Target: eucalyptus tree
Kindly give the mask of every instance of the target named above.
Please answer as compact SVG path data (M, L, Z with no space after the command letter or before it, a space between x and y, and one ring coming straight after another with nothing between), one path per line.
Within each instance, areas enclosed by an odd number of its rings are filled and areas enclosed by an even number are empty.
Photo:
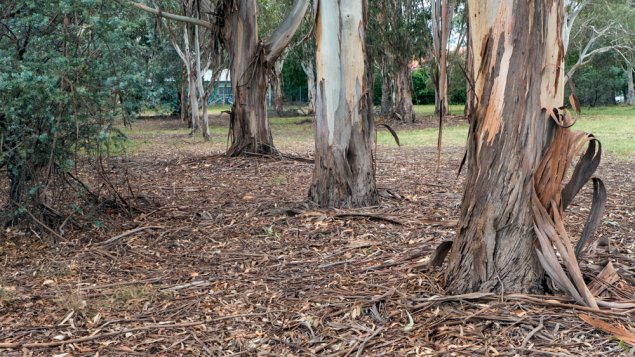
M211 40L222 45L229 54L233 97L230 124L231 145L226 153L231 156L247 153L271 153L275 151L266 109L266 73L272 67L287 45L300 24L309 5L309 0L295 0L284 20L266 39L260 39L256 14L257 5L255 0L200 0L202 11L206 19L201 19L169 13L158 8L131 1L132 5L145 11L170 19L208 28L212 32Z
M562 214L580 188L589 178L599 163L601 152L594 138L570 131L571 119L562 109L564 89L564 48L563 44L564 14L563 0L549 0L534 2L519 0L499 0L484 2L473 0L468 2L473 63L469 70L473 73L476 102L468 135L467 178L456 237L452 245L446 277L447 290L451 293L462 293L474 291L494 292L543 292L543 273L548 273L555 283L581 303L594 307L598 306L583 280L569 238L564 228ZM594 213L585 234L590 234L598 222L605 195L601 181L594 178ZM587 152L579 161L570 182L565 185L563 181L568 164L585 141L591 142ZM558 259L564 262L567 272L559 265ZM586 239L584 234L580 242L583 246ZM559 256L552 251L556 246Z
M581 67L589 63L595 56L603 53L612 52L618 53L629 63L628 57L635 51L635 46L633 39L635 35L635 30L633 23L635 16L635 6L631 3L621 0L606 0L602 1L580 0L569 0L566 7L567 13L565 18L564 43L565 52L569 52L576 59L568 69L565 75L565 81L572 77Z
M284 16L286 10L291 4L291 0L262 0L257 3L257 13L259 28L260 37L265 37L274 30L280 21L280 18ZM273 98L274 108L277 113L281 115L283 111L284 95L282 88L282 73L288 50L285 49L270 69L268 74L269 84Z
M71 173L76 158L83 153L100 154L108 150L114 139L123 138L113 127L115 119L131 116L138 112L145 89L144 59L150 51L150 23L145 16L122 16L119 5L113 2L74 2L4 1L0 10L0 100L3 104L0 108L0 167L5 167L9 182L3 218L13 219L26 210L43 222L64 211L59 205L58 197L71 195L52 195L53 189L78 189L79 193L86 193Z
M309 198L323 207L346 207L370 205L377 202L373 156L374 123L372 117L372 97L369 93L370 80L368 76L368 67L365 44L365 27L367 12L367 0L321 0L318 4L317 15L316 40L317 44L316 57L317 77L315 159L312 182L309 192Z
M415 59L420 59L430 46L430 38L427 31L428 15L422 0L371 0L369 4L369 10L371 14L369 22L369 46L375 60L379 64L382 81L382 115L389 115L393 113L402 120L411 122L415 119L412 100L412 86L411 71L416 64Z
M452 27L452 17L457 0L432 0L431 5L431 10L432 16L431 21L433 49L433 56L436 66L436 71L431 71L434 87L435 85L435 113L439 113L443 116L449 112L449 101L447 93L448 84L447 65L448 41Z
M632 55L628 61L627 61L625 70L627 74L627 91L626 102L628 105L635 106L635 94L634 75L635 71L633 63L635 62L635 55Z
M220 58L215 52L216 56L212 56L212 48L203 47L201 39L205 37L205 28L200 28L189 23L173 23L157 19L164 25L171 44L181 60L186 74L187 90L189 101L189 107L191 134L200 129L205 139L210 139L207 101L211 88L206 91L204 84L204 76L214 60L218 63ZM174 10L169 9L181 15L201 19L201 10L200 3L192 0L184 0L179 3L175 3ZM203 120L201 124L199 110L202 109ZM218 74L220 69L217 65L214 72ZM202 66L202 61L207 59L206 64Z

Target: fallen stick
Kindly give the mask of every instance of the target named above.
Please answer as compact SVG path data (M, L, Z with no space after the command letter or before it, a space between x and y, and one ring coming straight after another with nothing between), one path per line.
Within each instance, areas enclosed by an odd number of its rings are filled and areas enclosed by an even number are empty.
M153 229L162 229L165 227L161 226L148 226L144 227L141 227L130 230L123 233L119 235L113 237L103 242L102 242L98 244L104 246L109 245L125 237L144 230Z
M367 218L371 220L379 221L383 221L394 224L399 225L403 225L405 224L393 218L391 218L374 214L356 213L340 213L342 214L337 214L332 217L337 218L357 218L355 217Z
M368 337L362 342L357 351L356 356L357 357L363 356L362 355L363 351L366 346L370 340L379 334L383 329L383 327L379 327Z
M204 321L198 321L196 322L174 324L163 324L165 325L157 324L138 327L96 335L66 340L49 342L27 343L13 342L15 343L0 343L0 349L32 348L54 347L63 345L90 341L92 340L109 337L117 335L129 333L154 329L158 329L179 328L195 326L204 324Z

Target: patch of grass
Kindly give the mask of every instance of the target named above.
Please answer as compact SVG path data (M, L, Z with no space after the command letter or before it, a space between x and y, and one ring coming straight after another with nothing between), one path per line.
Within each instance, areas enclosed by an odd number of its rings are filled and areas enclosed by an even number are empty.
M83 311L87 308L88 305L86 300L81 291L78 290L63 294L62 294L55 300L56 304L61 310L68 311L74 311L78 312Z
M111 298L112 303L117 306L125 306L134 304L143 301L152 299L157 293L156 289L151 285L135 285L131 286L126 286L119 289L115 290Z
M288 182L287 177L286 177L283 175L277 175L275 176L270 178L269 181L270 185L275 186L279 186L284 184Z
M623 106L583 108L582 113L574 129L593 133L601 140L605 151L618 157L633 157L635 153L635 107ZM133 123L132 129L127 128L122 130L130 139L125 144L127 154L135 153L141 150L150 149L159 141L173 148L177 148L205 145L203 138L198 134L188 138L189 129L181 127L181 123L148 120ZM296 117L270 117L270 121L275 145L281 150L311 150L314 134L313 117L298 116ZM435 147L437 142L437 128L423 129L398 130L399 141L405 146ZM443 147L453 146L464 147L468 128L467 124L444 127ZM212 137L211 144L226 144L228 128L220 126L210 126ZM378 128L378 144L393 146L397 144L386 130ZM418 116L434 116L434 105L418 105L413 108ZM451 113L460 115L463 111L463 105L451 105ZM213 107L214 114L229 108L228 106Z
M9 305L13 302L16 298L15 294L10 291L4 287L5 286L0 285L0 306Z
M433 105L414 105L414 111L417 116L431 116L435 115L434 111L436 107ZM449 105L450 115L463 115L464 107L463 103L458 105Z
M635 154L635 107L620 106L614 107L590 108L583 108L581 117L573 128L579 130L594 134L602 143L603 149L607 152L613 153L620 157L633 157Z
M419 129L399 131L397 133L402 146L432 146L437 147L438 130L435 128L429 128L427 129ZM457 125L443 128L442 146L464 146L467 138L468 125ZM381 145L397 145L389 132L378 128L378 133L377 142Z

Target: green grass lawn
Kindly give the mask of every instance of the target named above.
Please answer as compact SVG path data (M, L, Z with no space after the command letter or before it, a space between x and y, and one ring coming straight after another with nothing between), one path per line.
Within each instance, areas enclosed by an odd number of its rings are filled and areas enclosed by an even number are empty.
M603 149L608 152L616 154L621 157L630 158L635 158L635 107L621 106L610 107L582 108L582 114L573 129L582 130L595 135L602 143Z
M624 158L635 157L635 107L621 106L584 108L573 129L592 133L602 142L605 152ZM133 139L126 146L128 152L133 153L161 137L175 142L173 146L183 145L185 139L188 144L206 144L199 133L190 138L184 138L190 131L178 123L166 127L162 126L148 125L142 125L133 124L133 129L123 128L124 133ZM313 125L311 117L295 117L285 118L271 117L270 121L275 143L281 149L305 147L311 148L313 140ZM402 146L436 147L437 139L437 128L400 130L396 127ZM443 147L464 147L468 128L467 124L444 126L443 141ZM212 137L211 143L226 143L227 137L227 126L210 126ZM397 146L390 133L385 129L380 127L377 134L379 145ZM423 105L414 107L417 116L432 116L435 108L431 105ZM211 115L218 115L221 111L230 109L226 106L210 108ZM452 113L461 114L463 109L462 105L454 105L450 107Z
M583 131L594 134L602 143L604 151L622 157L635 157L635 107L621 106L607 107L582 108L582 113L573 129ZM436 146L437 140L437 129L423 129L421 130L413 130L399 131L398 134L402 145L409 146ZM468 125L444 127L443 140L443 146L465 146ZM378 136L378 144L396 145L390 134L385 130L380 129ZM431 116L434 110L433 106L415 106L415 112ZM451 109L454 113L459 113L459 105Z

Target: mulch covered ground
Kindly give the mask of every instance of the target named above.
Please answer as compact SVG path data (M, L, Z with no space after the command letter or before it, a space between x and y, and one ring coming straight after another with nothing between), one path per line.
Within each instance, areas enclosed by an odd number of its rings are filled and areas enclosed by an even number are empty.
M223 146L202 146L184 136L179 146L165 144L160 137L142 151L126 159L113 159L107 166L111 180L128 206L115 199L99 208L99 219L79 229L69 224L63 240L54 245L51 238L35 229L5 230L0 251L0 356L40 355L77 356L90 355L219 355L326 356L425 355L633 355L628 334L618 339L598 326L603 321L632 335L635 324L633 311L591 311L562 296L497 295L476 293L460 296L444 295L442 270L428 268L428 259L438 244L453 237L460 206L463 178L455 178L462 153L461 148L446 148L439 177L434 171L435 149L378 147L377 177L382 199L378 206L352 210L321 210L306 200L313 165L300 160L262 157L228 158L221 155ZM600 168L610 196L599 234L610 241L610 246L595 249L582 264L585 273L596 273L610 260L621 278L603 295L633 300L635 248L634 162L607 158ZM589 191L583 191L570 210L568 221L572 236L578 236L587 214Z

